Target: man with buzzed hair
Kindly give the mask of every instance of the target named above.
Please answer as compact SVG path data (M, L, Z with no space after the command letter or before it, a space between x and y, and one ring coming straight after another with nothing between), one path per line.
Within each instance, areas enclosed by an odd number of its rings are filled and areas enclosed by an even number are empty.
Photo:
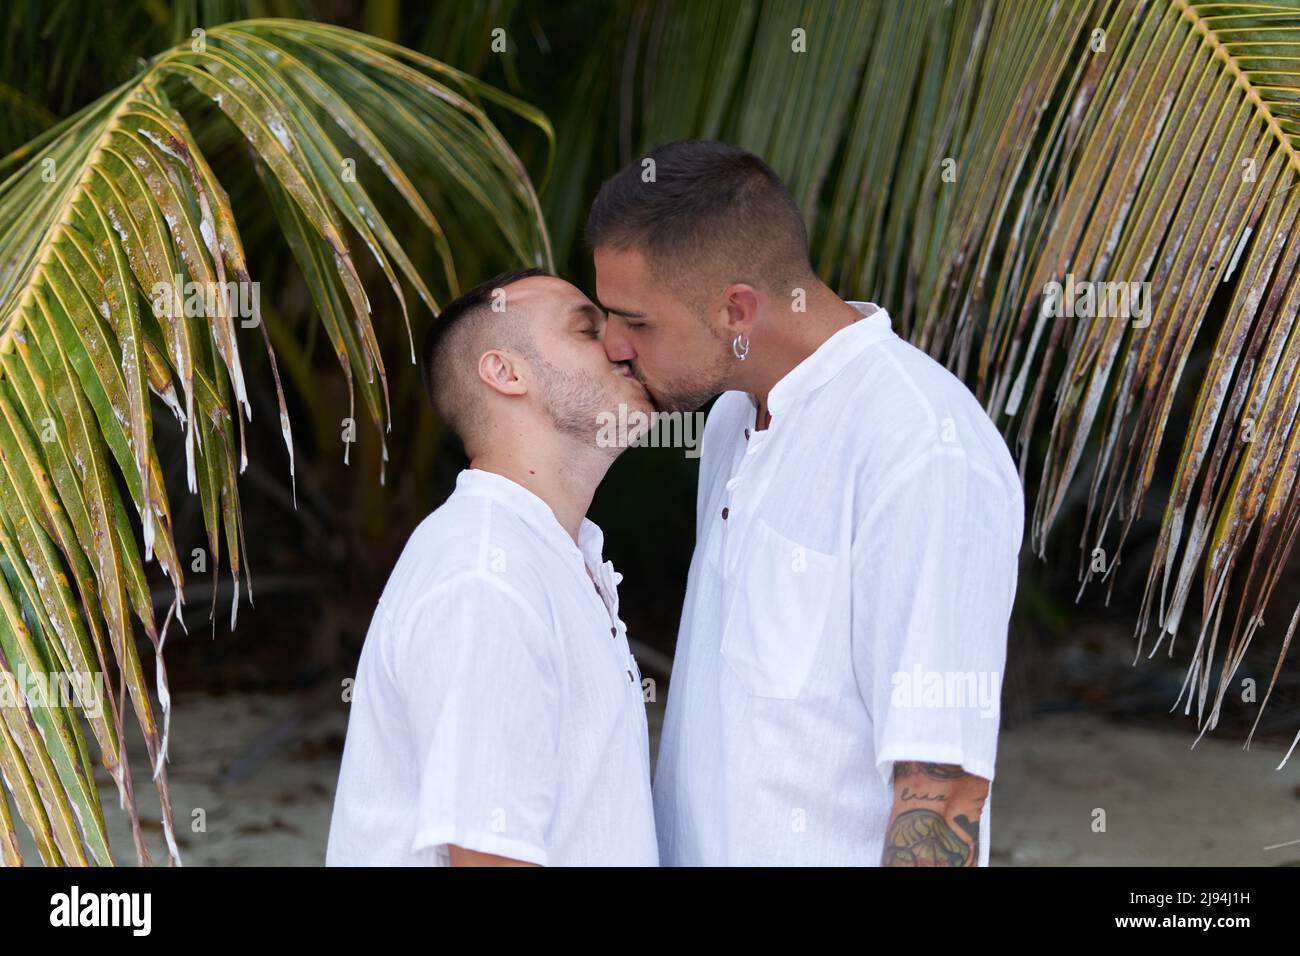
M683 141L656 148L604 183L587 218L609 359L629 363L658 410L693 410L719 395L708 416L701 447L696 536L653 788L661 862L665 865L987 865L991 783L994 775L1001 680L1023 522L1023 500L1017 473L997 429L958 378L892 332L889 315L873 303L844 300L813 273L800 209L772 169L746 150L717 142Z
M597 441L601 418L624 406L648 416L648 396L624 363L609 362L600 339L605 317L578 288L536 269L504 274L473 288L444 309L425 336L422 371L433 404L464 446L469 462L450 497L414 530L384 590L361 652L327 850L326 865L656 865L657 857L649 779L648 739L643 688L618 610L618 575L602 555L602 531L585 517L593 492L621 450Z
M527 324L518 321L517 313L510 320L505 305L505 288L522 279L545 274L536 268L506 272L475 287L444 309L439 320L431 324L422 343L421 373L423 384L438 415L457 437L474 435L481 429L485 415L476 385L478 369L463 359L473 350L481 354L489 348L506 348L535 362L537 356Z

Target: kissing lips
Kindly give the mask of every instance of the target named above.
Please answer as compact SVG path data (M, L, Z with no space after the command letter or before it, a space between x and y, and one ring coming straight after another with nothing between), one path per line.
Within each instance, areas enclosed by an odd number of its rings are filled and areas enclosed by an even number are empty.
M658 410L658 405L646 384L628 363L616 363L615 374L626 379L637 386L644 397L654 410Z
M655 396L642 376L629 364L625 366L627 373L638 382L653 411L660 411L660 406Z

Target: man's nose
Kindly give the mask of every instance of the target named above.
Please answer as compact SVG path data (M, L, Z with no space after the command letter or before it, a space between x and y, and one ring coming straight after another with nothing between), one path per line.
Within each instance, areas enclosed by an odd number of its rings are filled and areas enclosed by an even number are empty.
M636 353L628 337L618 322L611 320L606 322L602 341L608 358L612 362L627 362L635 358Z

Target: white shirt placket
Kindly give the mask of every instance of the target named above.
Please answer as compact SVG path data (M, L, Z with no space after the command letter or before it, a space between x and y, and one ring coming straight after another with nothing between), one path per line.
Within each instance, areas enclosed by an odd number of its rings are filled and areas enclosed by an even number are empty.
M764 476L762 466L765 455L762 450L772 439L770 426L762 432L747 426L744 431L745 447L733 474L725 483L724 503L719 516L721 520L721 566L725 578L731 578L750 524L756 517L757 503L770 480L770 476Z
M637 677L637 668L626 635L626 631L617 613L618 608L617 587L611 575L601 573L609 567L608 562L599 569L587 567L584 561L584 573L592 584L598 606L608 622L611 642L616 652L616 659L623 670L630 686L634 687L640 697L640 683Z

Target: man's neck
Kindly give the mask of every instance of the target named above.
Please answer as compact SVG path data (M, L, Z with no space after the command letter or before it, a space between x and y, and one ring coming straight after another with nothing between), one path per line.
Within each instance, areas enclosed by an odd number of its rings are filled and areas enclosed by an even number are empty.
M588 511L595 491L613 461L604 449L577 448L559 439L554 444L539 446L535 443L513 442L497 442L494 448L475 455L470 462L470 467L498 474L511 480L533 493L550 507L559 523L576 543L583 519Z
M841 299L825 286L815 303L795 321L774 324L767 329L760 348L756 342L750 358L755 364L744 370L748 375L734 386L753 395L757 404L755 428L762 431L771 421L767 405L768 395L774 386L836 333L864 316L853 306Z

